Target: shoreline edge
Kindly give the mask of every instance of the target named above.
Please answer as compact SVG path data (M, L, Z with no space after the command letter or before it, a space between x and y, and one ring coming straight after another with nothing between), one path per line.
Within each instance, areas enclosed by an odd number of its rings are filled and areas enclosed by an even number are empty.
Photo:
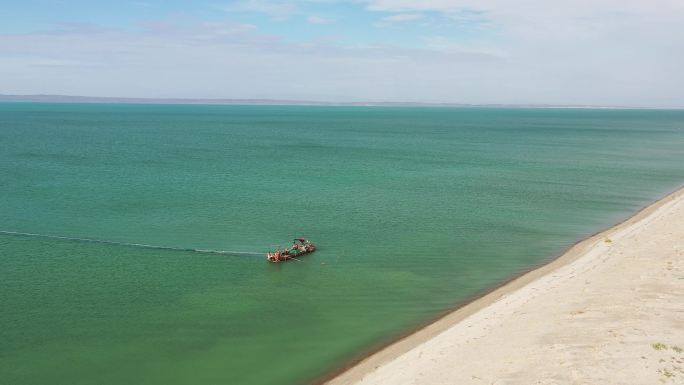
M684 199L684 183L671 192L652 202L621 222L597 232L574 243L558 255L519 273L493 287L487 289L453 308L447 310L431 320L388 341L371 348L364 354L347 362L336 369L315 380L312 384L344 385L355 384L380 367L408 352L414 348L436 337L440 334L457 325L467 318L488 307L507 295L515 292L549 274L580 259L602 240L639 222L654 214L657 210L671 202Z

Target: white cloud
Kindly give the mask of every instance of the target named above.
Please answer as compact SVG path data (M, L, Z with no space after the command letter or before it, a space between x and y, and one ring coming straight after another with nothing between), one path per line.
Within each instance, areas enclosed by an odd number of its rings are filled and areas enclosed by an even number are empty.
M611 25L632 23L635 27L651 26L656 23L681 24L684 14L684 1L678 0L578 0L566 1L528 0L513 1L505 0L366 0L367 9L372 11L391 12L435 12L464 21L471 19L488 19L492 24L505 29L507 33L528 33L533 30L540 34L545 34L552 29L555 34L562 32L575 33L579 30L584 30L589 24L596 26L603 23Z
M284 20L298 12L297 5L293 2L289 1L267 0L238 0L226 5L217 7L229 13L236 12L256 12L266 14L277 20Z
M335 21L332 19L318 16L314 15L311 15L307 17L307 23L312 24L317 24L321 25L333 23Z
M0 61L0 71L3 75L2 93L42 93L105 96L251 98L315 99L336 101L353 100L464 100L463 95L442 92L448 83L434 75L456 70L458 79L466 78L464 68L475 65L480 68L500 59L469 53L446 53L381 47L351 49L324 42L288 43L280 39L262 34L248 26L240 27L228 22L220 29L214 22L182 26L162 23L163 27L149 28L143 31L106 30L96 33L89 29L15 35L0 35L0 52L6 53ZM224 29L237 32L225 34Z
M383 21L396 22L400 22L411 21L421 19L425 16L424 15L415 13L401 13L403 14L399 14L388 16L386 16L382 18Z
M676 96L676 88L684 88L684 74L676 68L684 68L684 2L680 0L576 0L570 1L524 0L517 1L501 0L366 0L366 7L373 12L433 12L451 19L458 27L469 26L469 33L462 37L455 33L449 37L426 37L427 48L444 52L455 50L472 50L491 53L506 59L507 63L496 73L487 75L501 78L501 92L492 98L501 97L503 93L512 99L558 102L562 99L579 102L615 104L628 103L656 103L684 105L684 96ZM488 72L472 68L472 75L480 78Z
M369 0L365 2L368 4L368 9L375 11L399 12L412 11L438 11L443 12L461 8L460 1L440 0Z

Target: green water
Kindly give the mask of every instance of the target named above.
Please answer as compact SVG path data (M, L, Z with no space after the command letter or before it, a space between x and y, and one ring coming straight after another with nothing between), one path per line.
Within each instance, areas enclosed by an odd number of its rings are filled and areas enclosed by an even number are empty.
M299 263L268 264L263 257L207 254L0 234L0 383L13 385L230 384L296 384L309 381L522 270L553 257L576 240L627 217L645 204L679 186L684 178L684 111L222 106L89 105L0 103L0 230L176 247L261 252L301 234L313 240L320 249Z

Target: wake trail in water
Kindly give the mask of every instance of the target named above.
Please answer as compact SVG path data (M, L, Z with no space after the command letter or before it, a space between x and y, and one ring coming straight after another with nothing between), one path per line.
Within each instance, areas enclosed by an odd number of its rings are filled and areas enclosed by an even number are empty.
M193 252L198 253L243 256L260 256L265 253L240 251L200 249L165 246L150 245L146 244L121 242L105 240L74 237L41 234L9 231L0 230L0 234L20 236L24 236L44 238L65 240L94 243L115 245L151 249L175 251Z

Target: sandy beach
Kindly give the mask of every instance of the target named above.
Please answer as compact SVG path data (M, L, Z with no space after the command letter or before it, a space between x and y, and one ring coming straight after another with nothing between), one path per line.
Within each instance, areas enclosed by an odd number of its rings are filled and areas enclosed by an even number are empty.
M625 222L578 243L557 259L514 280L365 359L328 382L332 384L657 384L684 384L684 234L684 188L648 206Z

